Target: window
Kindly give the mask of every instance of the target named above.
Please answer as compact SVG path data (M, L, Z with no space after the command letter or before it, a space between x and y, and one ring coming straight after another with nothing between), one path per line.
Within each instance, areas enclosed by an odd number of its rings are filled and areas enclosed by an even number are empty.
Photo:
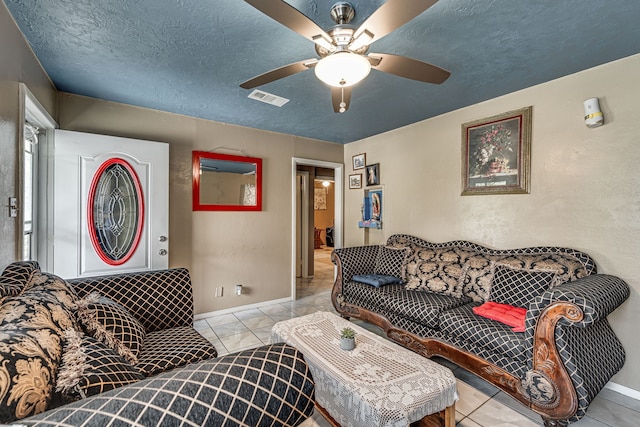
M23 201L22 230L22 260L32 260L36 259L37 249L37 221L38 169L38 135L40 131L38 127L26 121L24 127L24 139L23 144L24 150L23 157L24 161L23 166L23 192L22 197Z

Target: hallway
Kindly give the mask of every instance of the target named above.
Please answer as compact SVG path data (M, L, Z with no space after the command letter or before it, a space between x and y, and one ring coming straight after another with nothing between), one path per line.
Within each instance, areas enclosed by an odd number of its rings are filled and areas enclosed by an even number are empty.
M331 261L331 253L334 248L323 245L320 249L314 249L314 276L308 279L304 278L296 278L296 291L297 299L299 299L332 289L334 278L334 266Z

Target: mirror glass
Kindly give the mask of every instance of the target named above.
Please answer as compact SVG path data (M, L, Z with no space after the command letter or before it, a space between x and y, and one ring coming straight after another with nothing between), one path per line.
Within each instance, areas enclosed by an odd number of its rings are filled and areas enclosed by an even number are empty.
M229 155L198 151L193 151L193 210L261 211L262 206L262 159L250 157Z

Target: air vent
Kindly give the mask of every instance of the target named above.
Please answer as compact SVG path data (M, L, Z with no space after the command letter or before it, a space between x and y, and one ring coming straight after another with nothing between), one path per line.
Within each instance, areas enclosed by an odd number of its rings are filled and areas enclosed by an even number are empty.
M258 90L254 90L251 94L248 95L248 98L254 99L259 101L273 105L279 107L281 107L286 104L290 100L285 98L281 97L262 91Z

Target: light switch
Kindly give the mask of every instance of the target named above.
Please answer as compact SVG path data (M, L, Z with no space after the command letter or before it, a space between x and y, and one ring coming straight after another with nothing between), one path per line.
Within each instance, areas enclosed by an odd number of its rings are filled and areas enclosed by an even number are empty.
M9 200L9 206L8 204L9 210L9 215L12 219L18 216L18 209L17 198L15 197L10 197Z

